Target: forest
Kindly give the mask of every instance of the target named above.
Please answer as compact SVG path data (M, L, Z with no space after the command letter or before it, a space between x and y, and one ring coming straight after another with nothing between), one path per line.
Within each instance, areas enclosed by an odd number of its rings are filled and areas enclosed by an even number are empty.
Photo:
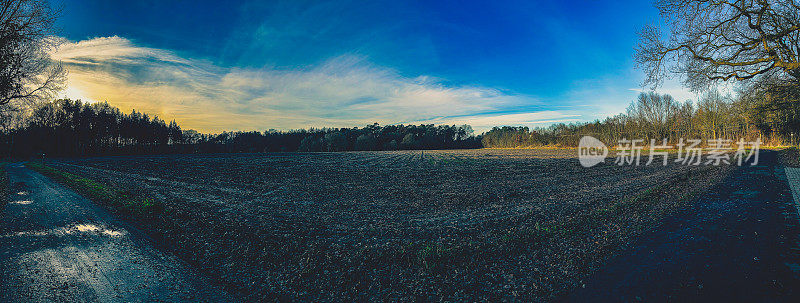
M53 156L114 155L172 153L270 152L308 152L331 151L423 149L457 149L482 147L479 138L474 136L472 128L467 125L458 126L442 125L397 125L381 126L376 123L365 127L308 129L281 131L274 130L243 132L225 132L218 134L203 134L193 130L182 130L175 121L167 122L158 117L135 111L126 114L107 103L87 103L65 99L61 99L37 105L29 114L15 116L23 118L2 125L4 130L0 138L0 147L5 155L24 157L44 155Z
M711 139L718 138L736 140L742 138L750 140L759 138L768 145L792 145L797 143L797 132L800 128L800 90L797 84L791 82L787 84L752 87L745 91L738 92L735 97L714 91L705 93L697 103L691 101L679 102L669 95L652 92L640 94L636 101L632 102L624 113L587 123L555 124L545 128L535 128L507 126L493 128L482 136L483 147L510 148L552 146L576 146L582 136L591 135L612 146L620 139L643 139L646 143L655 138L659 143L663 138L674 144L679 138L690 139Z

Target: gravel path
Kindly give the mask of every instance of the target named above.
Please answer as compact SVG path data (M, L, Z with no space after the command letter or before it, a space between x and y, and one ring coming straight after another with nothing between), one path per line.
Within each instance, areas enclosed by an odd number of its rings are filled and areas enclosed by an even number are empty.
M212 287L179 260L156 249L146 236L81 196L49 179L18 164L12 164L7 167L11 187L10 198L0 209L0 271L0 302L83 302L87 301L120 302L166 301L170 302L193 301L227 301L219 289Z

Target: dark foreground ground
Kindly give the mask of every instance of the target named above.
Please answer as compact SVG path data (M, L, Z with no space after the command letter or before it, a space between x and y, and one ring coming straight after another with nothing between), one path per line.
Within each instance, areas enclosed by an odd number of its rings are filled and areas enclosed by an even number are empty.
M215 302L226 301L219 290L206 283L178 259L155 249L150 240L135 229L115 218L95 204L45 177L18 164L7 165L11 190L9 202L0 209L0 302L98 302L209 301Z
M676 165L635 167L604 164L586 170L577 163L575 150L475 150L471 151L344 153L193 155L67 159L47 163L53 167L163 202L164 212L145 221L128 218L169 253L158 252L147 237L72 192L35 173L19 167L11 167L12 199L0 215L13 223L0 227L1 300L20 299L140 301L218 300L219 293L186 268L193 267L232 294L250 301L296 300L307 301L397 300L402 301L706 301L714 299L733 301L796 301L800 285L793 269L798 267L798 217L775 152L763 152L760 166L738 168ZM170 257L173 252L191 267Z
M144 230L237 295L252 300L280 300L327 301L350 300L452 301L553 300L581 285L581 280L664 218L686 204L728 172L726 168L682 165L619 166L608 163L587 169L578 164L576 150L490 150L184 155L67 159L49 162L53 167L164 201L164 215L146 220Z
M742 167L698 199L691 208L665 219L661 226L642 235L634 245L599 269L585 282L585 286L567 297L568 301L582 302L663 301L685 302L689 301L750 302L800 302L800 291L798 247L798 214L775 152L766 152L761 155L761 164L755 167Z

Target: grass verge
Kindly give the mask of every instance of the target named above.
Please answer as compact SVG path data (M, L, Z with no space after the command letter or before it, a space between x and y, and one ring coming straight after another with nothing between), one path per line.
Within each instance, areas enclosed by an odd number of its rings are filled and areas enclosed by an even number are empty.
M101 203L119 213L132 216L138 219L149 219L162 214L164 210L163 204L158 200L142 196L133 192L110 187L90 179L58 170L41 163L35 162L28 162L24 165L29 168L53 179L96 201Z

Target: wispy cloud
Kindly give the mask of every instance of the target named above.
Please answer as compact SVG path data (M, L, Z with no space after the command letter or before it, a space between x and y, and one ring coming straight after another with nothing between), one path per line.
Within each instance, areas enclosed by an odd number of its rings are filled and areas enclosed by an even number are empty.
M62 61L69 71L67 97L96 101L106 101L126 111L134 109L158 115L165 119L174 119L186 127L203 131L284 129L312 127L350 127L376 122L383 124L401 123L471 123L480 129L495 125L540 125L544 123L579 120L580 116L574 112L548 109L534 98L485 87L473 86L450 86L429 76L406 77L391 69L373 65L367 59L357 56L343 56L332 58L316 66L291 69L263 68L229 68L218 66L209 61L182 57L171 51L140 46L127 39L116 36L66 43L53 54L54 59ZM539 108L521 113L520 109Z

